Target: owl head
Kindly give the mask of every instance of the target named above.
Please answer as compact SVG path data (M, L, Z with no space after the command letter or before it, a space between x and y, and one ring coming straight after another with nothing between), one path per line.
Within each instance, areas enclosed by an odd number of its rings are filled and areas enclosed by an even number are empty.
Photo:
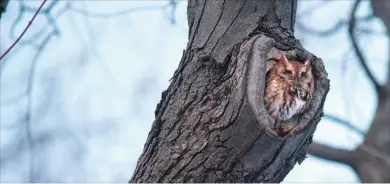
M275 72L275 74L282 78L289 84L294 87L305 90L306 91L311 93L314 89L312 69L310 60L307 60L303 63L297 61L291 60L290 61L283 55L279 58L279 62L274 66Z

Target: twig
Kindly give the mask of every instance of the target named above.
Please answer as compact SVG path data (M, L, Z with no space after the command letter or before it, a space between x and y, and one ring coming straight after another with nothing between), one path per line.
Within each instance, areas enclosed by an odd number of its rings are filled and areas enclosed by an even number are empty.
M314 142L308 148L308 153L314 156L324 159L332 161L346 164L352 167L354 163L357 158L356 152L339 148L335 148L322 144Z
M19 41L23 36L28 29L31 25L37 15L47 0L43 0L43 1L38 9L24 30L14 43L0 56L0 62L10 51Z
M24 4L24 0L20 0L19 3L19 12L15 20L12 25L10 31L11 29L10 34L10 38L15 39L17 38L15 34L15 31L16 27L21 21L23 17L24 13L26 9L25 5Z
M39 13L39 15L43 15L47 18L47 22L50 27L51 27L55 34L55 36L59 36L60 32L60 30L57 25L55 20L59 18L64 13L69 10L69 3L66 4L54 15L51 14L53 9L57 4L60 0L53 0L46 8L42 9ZM43 28L37 32L30 36L30 38L24 39L27 37L24 37L20 40L18 44L24 46L30 46L34 48L36 50L40 47L40 43L37 43L36 39L37 40L41 40L41 38L44 38L45 33L49 31L47 26L43 26ZM14 30L17 24L20 22L21 18L25 11L32 12L33 10L34 9L23 4L23 1L21 1L20 11L17 18L12 25L10 33L10 37L14 38L16 39L14 35ZM10 58L10 54L8 54L8 57L4 58L0 64L0 71L4 70L4 67L7 62ZM22 47L18 47L14 48L13 53L16 53L16 50L20 49Z
M377 81L373 75L370 71L367 65L366 60L364 57L362 52L359 47L356 39L354 30L356 25L356 19L355 14L359 5L361 1L362 0L356 0L356 1L353 6L350 16L349 27L348 32L349 30L349 35L351 39L353 47L355 51L358 58L358 60L362 66L365 72L369 79L373 84L378 95L380 95L382 92L382 87Z
M36 182L34 176L34 165L33 165L35 158L35 154L34 150L35 148L33 134L31 125L32 123L33 99L33 95L32 93L33 89L37 62L38 62L39 58L43 52L47 45L51 39L55 34L54 31L47 35L41 44L33 58L33 59L30 71L28 78L27 91L28 96L27 99L27 106L26 121L25 125L28 149L29 149L30 153L29 179L30 181L28 182Z
M296 24L297 28L300 29L305 32L319 36L331 36L339 31L350 22L346 21L347 20L340 20L335 24L331 27L332 28L321 30L317 30L313 28L310 28L305 25L301 21L297 21ZM369 15L358 19L360 21L368 21L373 20L374 16L373 15Z
M332 35L340 30L347 24L345 21L340 21L335 24L335 25L328 29L324 30L314 30L313 28L309 28L302 23L301 21L297 21L296 24L297 28L302 30L303 31L308 33L313 34L320 36L328 36Z
M362 136L366 135L364 134L366 133L348 121L338 117L334 115L326 114L325 113L324 118L325 118L332 121L333 122L335 122L345 126L350 129Z
M169 6L170 4L171 8L171 14L170 16L171 24L175 24L176 23L175 14L177 6L177 4L176 0L170 0Z

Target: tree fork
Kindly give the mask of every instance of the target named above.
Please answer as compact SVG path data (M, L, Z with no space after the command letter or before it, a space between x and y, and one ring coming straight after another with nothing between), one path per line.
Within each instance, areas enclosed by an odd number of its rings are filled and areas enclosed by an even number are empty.
M163 94L155 112L156 117L130 182L281 182L297 162L301 163L306 156L306 149L312 141L312 136L323 113L323 106L329 87L329 81L322 61L304 49L292 35L297 1L276 0L272 1L240 0L234 1L188 0L189 41L187 48L167 90ZM300 117L293 120L299 122L298 132L280 136L274 127L274 121L265 110L263 99L266 72L273 63L271 59L282 54L300 61L311 58L316 81L316 90L309 110Z

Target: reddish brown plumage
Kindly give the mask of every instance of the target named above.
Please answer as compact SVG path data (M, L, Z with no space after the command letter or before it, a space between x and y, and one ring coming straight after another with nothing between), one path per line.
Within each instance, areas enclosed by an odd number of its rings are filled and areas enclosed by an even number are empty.
M268 111L272 117L279 121L285 121L292 118L294 115L302 113L307 107L311 99L312 95L314 91L314 81L311 69L311 64L308 59L304 64L300 62L292 60L288 60L282 55L279 60L270 70L267 74L266 88L265 93L265 104Z

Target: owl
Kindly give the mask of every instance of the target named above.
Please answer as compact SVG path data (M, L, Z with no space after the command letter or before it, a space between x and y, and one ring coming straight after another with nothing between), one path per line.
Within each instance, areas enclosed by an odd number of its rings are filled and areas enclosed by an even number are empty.
M291 119L294 115L299 114L306 110L312 97L315 88L311 64L310 60L307 60L303 63L292 60L288 60L283 54L279 59L279 60L268 72L266 76L265 102L266 108L270 115L278 122Z

